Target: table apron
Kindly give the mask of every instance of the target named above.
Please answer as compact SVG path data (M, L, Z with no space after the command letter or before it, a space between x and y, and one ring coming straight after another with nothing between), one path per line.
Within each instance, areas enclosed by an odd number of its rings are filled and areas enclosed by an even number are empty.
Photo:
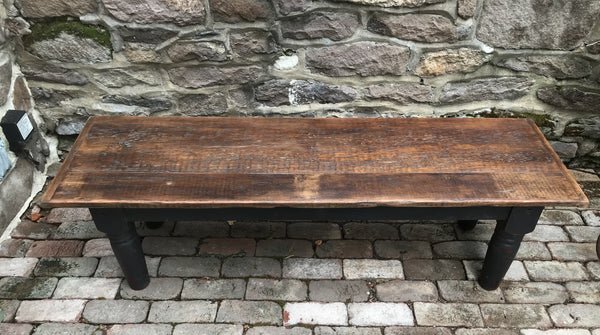
M378 207L356 208L295 208L287 207L265 208L250 208L240 207L230 208L196 209L152 208L126 209L119 209L128 220L138 221L156 221L173 220L177 221L228 220L250 221L259 220L309 220L313 221L328 220L342 221L371 220L507 220L513 209L518 207L502 207L483 206L479 207Z

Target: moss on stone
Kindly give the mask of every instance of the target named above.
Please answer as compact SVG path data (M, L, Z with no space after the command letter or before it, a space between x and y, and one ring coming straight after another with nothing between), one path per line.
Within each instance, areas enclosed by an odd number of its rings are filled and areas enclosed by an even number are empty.
M0 290L5 299L37 299L46 298L50 296L58 280L55 278L43 278L39 277L35 278L9 277L8 280L3 285Z
M489 110L467 113L453 113L446 116L449 117L463 116L472 117L495 118L528 118L534 121L537 126L541 128L543 127L546 128L554 129L556 125L556 121L552 119L551 115L544 114L540 114L529 112L523 112L507 110L493 108Z
M590 198L600 198L600 183L598 182L580 182L582 188L586 195ZM586 163L591 164L587 166L592 166L593 162L588 162Z
M31 33L23 38L24 45L27 47L38 41L50 40L58 37L62 32L83 38L87 38L95 41L99 44L112 50L112 44L110 40L110 33L105 29L101 27L92 25L86 25L71 18L62 17L50 20L45 20L33 23L30 28Z
M55 276L69 273L69 271L73 269L75 265L63 261L59 259L48 259L40 263L38 270L46 275L51 276Z

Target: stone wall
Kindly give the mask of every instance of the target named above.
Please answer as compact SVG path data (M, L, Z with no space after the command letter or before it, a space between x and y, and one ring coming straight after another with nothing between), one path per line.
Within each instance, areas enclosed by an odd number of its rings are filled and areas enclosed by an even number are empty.
M59 149L66 152L88 116L103 114L135 115L312 116L456 117L462 116L505 117L530 117L536 121L562 158L572 166L600 167L600 19L600 0L335 0L329 1L289 0L17 0L16 4L21 16L30 24L32 33L24 36L17 59L31 87L36 104L45 121L44 130L59 137Z
M50 148L36 124L45 123L35 109L27 82L16 61L15 51L21 35L27 31L27 22L20 17L18 11L11 5L12 1L5 0L0 10L0 120L4 117L7 111L13 109L22 110L26 112L35 128L22 147L17 150L12 147L0 129L0 162L2 166L0 170L0 237L6 227L10 224L14 217L24 210L24 206L32 196L39 192L45 179L44 173L50 152ZM13 153L10 149L18 151Z

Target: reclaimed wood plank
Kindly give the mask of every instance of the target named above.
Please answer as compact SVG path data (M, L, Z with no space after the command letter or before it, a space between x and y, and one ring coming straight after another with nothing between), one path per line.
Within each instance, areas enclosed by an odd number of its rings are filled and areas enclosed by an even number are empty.
M96 117L90 119L42 200L48 206L117 207L223 207L245 206L266 207L282 206L313 207L416 206L524 206L585 205L588 200L532 121L521 119L397 119L366 118L344 119L137 117Z

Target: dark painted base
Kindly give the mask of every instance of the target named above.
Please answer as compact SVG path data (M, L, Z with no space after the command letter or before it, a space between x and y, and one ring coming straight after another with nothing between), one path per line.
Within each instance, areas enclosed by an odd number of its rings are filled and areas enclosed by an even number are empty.
M499 221L489 243L481 274L478 280L480 286L486 290L494 290L499 287L502 279L513 261L522 241L524 234L512 234L505 231L506 222Z
M478 222L478 220L458 220L457 223L460 229L464 231L468 231L474 229L476 225Z
M419 208L374 207L370 208L243 208L205 209L90 209L97 227L107 234L114 252L131 288L139 290L148 286L150 280L139 237L136 232L133 221L147 220L146 225L158 228L157 220L275 220L419 220L426 219L449 220L458 220L461 226L471 230L479 219L494 219L498 221L496 229L490 241L479 282L482 288L489 290L496 289L510 266L517 252L524 234L533 231L543 208L539 207L463 207Z
M155 230L153 229L158 229L163 226L164 222L160 221L145 221L144 223L147 228L150 229Z

